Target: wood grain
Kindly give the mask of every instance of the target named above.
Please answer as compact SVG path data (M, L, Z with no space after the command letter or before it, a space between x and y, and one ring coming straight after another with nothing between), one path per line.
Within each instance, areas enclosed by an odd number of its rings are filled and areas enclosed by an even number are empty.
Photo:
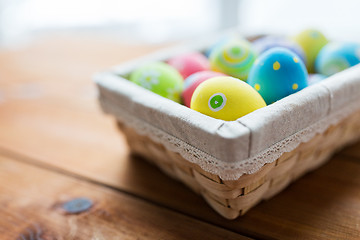
M64 239L68 240L75 239L198 239L249 239L238 234L202 222L125 195L106 188L85 182L35 167L10 159L0 157L0 181L7 184L0 184L0 227L1 239ZM85 197L93 200L93 206L87 211L77 214L67 213L63 208L64 203L76 197Z
M119 176L118 171L121 166L119 159L126 158L127 148L121 135L117 133L111 119L104 116L99 109L96 100L96 89L91 77L94 73L123 61L155 50L156 46L131 45L118 42L118 39L98 38L93 35L89 38L78 36L68 37L59 35L39 40L24 48L15 50L0 51L1 78L0 83L0 145L8 149L12 149L41 160L69 170L76 169L77 173L89 176L103 176L97 172L106 172L110 163L114 171L105 173L116 183Z
M103 116L98 109L93 84L89 79L92 73L126 59L155 49L151 47L139 48L106 40L94 40L88 39L84 45L80 39L69 36L58 39L50 38L20 50L0 53L0 63L5 81L0 81L0 91L4 97L0 104L0 154L27 159L32 164L36 165L40 163L48 167L62 170L65 174L74 175L82 179L113 187L140 199L168 208L255 238L297 239L359 239L359 202L360 166L355 158L339 155L319 170L304 177L272 200L262 203L234 222L225 220L208 207L204 201L181 184L167 177L158 170L141 159L128 156L128 150L122 135L118 133L111 118ZM29 84L36 94L26 95Z
M341 154L348 156L354 159L358 159L358 160L360 164L360 142L354 144L350 146L349 146L342 151Z

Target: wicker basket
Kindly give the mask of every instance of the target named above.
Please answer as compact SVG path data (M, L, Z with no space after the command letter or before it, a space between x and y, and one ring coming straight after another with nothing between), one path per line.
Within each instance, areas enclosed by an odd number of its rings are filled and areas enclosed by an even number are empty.
M143 156L172 177L179 180L204 197L211 207L226 218L233 219L243 214L262 200L270 198L281 191L293 181L305 173L318 167L330 158L332 154L345 145L355 141L360 137L360 66L356 66L325 80L318 86L312 86L264 108L250 114L233 122L226 122L208 117L148 91L124 79L133 69L147 61L164 60L180 52L206 48L211 41L207 41L207 44L203 42L162 52L115 68L108 72L96 75L95 80L99 88L99 99L104 112L114 115L117 119L119 129L125 134L132 152ZM292 126L286 130L275 134L267 131L269 125L276 127L278 119L284 120L280 124ZM312 106L318 106L311 119L299 121L302 111L311 111ZM215 126L213 133L206 127L200 126L203 121ZM269 122L272 111L281 112L280 116ZM211 146L211 139L219 143L219 149ZM260 119L265 119L254 127L250 124ZM161 107L153 107L150 103L161 103ZM324 96L313 96L318 92L322 92ZM291 112L282 109L291 106ZM195 133L189 137L188 129ZM197 132L202 139L197 141ZM303 138L298 137L299 133L304 134ZM220 150L226 147L226 151Z
M292 182L307 172L320 166L329 159L331 155L346 144L355 140L360 136L360 111L358 111L336 125L329 128L322 134L318 134L309 141L300 145L292 151L284 154L274 162L264 165L260 170L253 174L242 175L239 179L230 181L224 181L216 175L205 171L197 165L186 160L179 154L169 150L161 144L157 143L148 137L139 134L133 129L118 122L119 129L126 135L128 143L133 153L143 156L151 162L155 164L163 171L170 176L184 183L197 193L202 195L212 208L226 218L233 219L243 214L248 210L264 199L268 199L280 192Z

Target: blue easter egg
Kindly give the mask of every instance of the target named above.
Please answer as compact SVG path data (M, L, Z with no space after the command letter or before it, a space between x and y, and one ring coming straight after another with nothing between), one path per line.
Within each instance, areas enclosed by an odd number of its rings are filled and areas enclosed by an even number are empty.
M284 48L277 47L269 50L260 55L251 69L249 74L248 83L259 92L267 104L270 104L304 88L308 86L307 80L308 74L304 64L294 52Z
M329 76L346 69L359 63L360 63L360 44L356 43L329 43L323 47L320 51L316 59L315 66L317 72L327 76Z
M255 50L257 51L258 55L259 55L268 50L275 47L282 47L287 49L293 52L299 56L302 61L306 64L306 61L305 54L301 47L295 42L291 40L284 37L278 36L265 36L254 41L252 44Z

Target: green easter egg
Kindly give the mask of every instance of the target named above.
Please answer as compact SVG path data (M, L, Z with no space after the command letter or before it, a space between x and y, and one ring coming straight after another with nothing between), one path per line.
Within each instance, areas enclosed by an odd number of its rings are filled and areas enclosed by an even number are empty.
M319 31L317 30L310 29L303 31L294 37L293 40L299 44L302 48L304 51L306 59L306 64L307 68L310 73L314 72L316 58L319 52L328 42L327 38Z
M143 87L166 98L167 98L179 103L181 102L181 95L183 88L183 78L177 70L171 66L162 62L155 62L143 66L135 70L130 76L130 80L138 85Z

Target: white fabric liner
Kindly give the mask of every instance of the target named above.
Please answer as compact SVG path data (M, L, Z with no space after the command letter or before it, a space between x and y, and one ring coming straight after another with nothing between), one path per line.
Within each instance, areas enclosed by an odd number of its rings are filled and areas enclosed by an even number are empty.
M222 161L171 135L133 116L122 109L104 99L102 101L102 105L105 111L114 114L117 118L128 126L133 128L139 134L150 137L154 141L160 143L170 150L178 153L187 160L198 165L204 170L217 175L223 180L236 180L244 174L251 174L256 172L267 163L271 163L278 159L283 153L292 151L294 149L300 144L308 141L313 138L316 134L325 132L324 131L329 127L338 123L355 111L360 109L359 103L356 102L348 106L347 108L330 115L324 119L292 135L266 149L255 156L243 160L238 162L230 163Z

